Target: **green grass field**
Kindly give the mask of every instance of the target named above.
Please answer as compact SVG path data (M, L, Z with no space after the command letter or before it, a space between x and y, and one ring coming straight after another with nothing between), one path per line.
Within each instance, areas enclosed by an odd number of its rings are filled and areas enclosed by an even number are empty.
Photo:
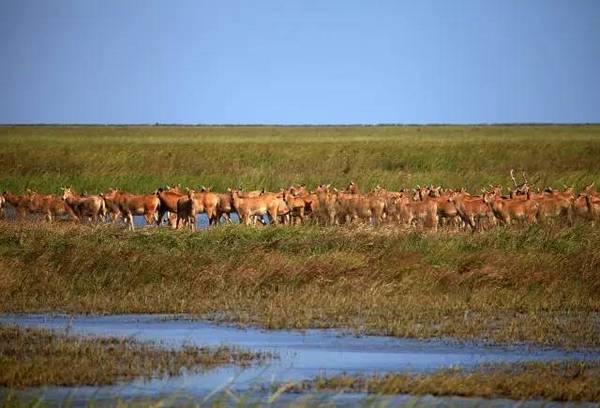
M188 313L218 321L278 328L338 327L357 332L419 338L449 338L507 344L521 343L578 348L600 347L600 225L586 221L497 228L481 233L445 230L435 233L404 230L397 226L276 226L260 229L228 224L196 233L151 227L127 232L122 226L2 220L0 228L0 312L133 313ZM365 191L379 184L390 189L430 184L476 191L489 184L510 184L509 169L525 170L534 187L573 185L578 189L593 181L600 185L600 126L392 126L318 127L6 126L0 128L0 189L21 192L28 188L57 193L66 185L91 193L116 187L134 192L151 192L163 185L211 186L218 192L232 186L275 189L303 182L310 187L327 182L343 188L352 179ZM511 366L492 374L454 372L411 379L402 375L369 379L341 378L306 384L315 389L357 389L372 392L403 392L478 395L498 395L598 401L597 365L573 370L581 376L572 379L561 367L528 367L515 377Z
M161 185L178 183L192 187L206 185L222 191L229 187L241 185L249 189L266 187L272 191L296 183L304 183L311 187L321 183L330 183L343 187L352 179L365 191L379 184L391 189L419 184L439 184L450 187L466 187L475 191L491 183L508 185L510 168L526 170L531 182L539 186L569 184L579 188L593 180L600 182L600 126L374 126L318 127L223 126L219 127L167 126L2 126L0 130L0 188L19 192L29 187L47 192L58 192L61 186L72 185L81 191L98 192L112 186L135 192L151 192Z
M0 232L0 312L31 311L104 312L188 312L272 328L348 327L358 331L417 337L451 336L455 338L575 346L600 346L600 228L589 223L503 228L480 234L444 232L438 234L408 233L395 228L326 228L311 226L254 230L232 225L197 234L165 229L125 232L120 228L2 222ZM353 179L365 190L380 184L392 189L429 183L476 190L490 183L509 184L509 169L526 169L534 186L572 184L579 188L595 179L600 185L600 126L488 126L244 127L0 126L0 187L18 192L28 188L57 193L64 184L92 193L113 186L136 192L150 192L166 184L205 185L221 191L230 186L276 189L294 183L342 185Z

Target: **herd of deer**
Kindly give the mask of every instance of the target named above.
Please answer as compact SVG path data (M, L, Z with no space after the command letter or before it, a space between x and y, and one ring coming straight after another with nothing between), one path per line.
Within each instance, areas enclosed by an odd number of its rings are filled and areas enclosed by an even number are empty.
M138 195L114 189L98 195L81 195L68 188L63 188L63 196L47 195L29 190L23 196L4 191L0 199L0 218L4 215L5 204L11 205L19 217L24 218L29 213L42 214L49 222L58 217L68 216L75 220L97 222L110 220L115 224L121 217L130 229L134 228L133 215L143 215L147 224L161 225L165 218L173 228L188 227L195 230L196 214L205 213L211 225L231 221L230 214L236 212L241 222L247 225L265 225L264 216L273 223L298 224L311 219L321 224L330 225L363 221L371 224L392 223L434 229L444 225L470 229L474 231L490 228L498 224L533 223L543 220L563 219L571 223L577 217L592 220L600 220L600 198L592 183L577 195L572 187L559 191L548 187L542 191L533 192L524 172L522 184L518 184L511 169L511 176L514 186L504 195L501 186L490 186L478 195L472 195L463 189L456 191L439 187L419 187L411 190L389 191L379 186L364 195L353 181L344 190L340 191L328 185L321 185L310 192L304 185L283 189L279 192L229 190L225 193L215 193L206 188L184 191L179 187L160 188L151 194Z

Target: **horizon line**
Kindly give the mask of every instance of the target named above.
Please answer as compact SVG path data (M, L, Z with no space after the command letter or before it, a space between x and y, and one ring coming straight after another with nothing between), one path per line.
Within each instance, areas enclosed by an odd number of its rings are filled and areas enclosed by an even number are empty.
M432 127L439 126L545 126L599 126L600 122L486 122L464 123L445 123L441 122L425 123L357 123L341 124L319 123L290 124L274 123L169 123L62 123L42 123L0 123L0 127L33 127L37 126L46 127L56 126L73 127L100 127L104 126L127 127L407 127L428 126Z

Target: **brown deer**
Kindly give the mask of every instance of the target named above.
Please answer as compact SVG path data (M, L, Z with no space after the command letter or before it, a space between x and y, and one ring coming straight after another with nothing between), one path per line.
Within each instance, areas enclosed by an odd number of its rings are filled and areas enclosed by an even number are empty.
M439 222L438 217L437 201L429 195L426 189L419 186L414 190L412 199L409 191L403 192L399 199L395 203L400 217L406 225L410 226L414 224L425 227L429 224L433 231L437 231Z
M300 197L293 193L293 188L283 191L283 198L287 206L290 211L291 219L292 224L300 224L304 223L305 215L306 203L304 199Z
M369 198L357 192L343 192L337 195L337 202L338 204L340 221L344 223L352 223L361 220L371 220L373 214Z
M3 202L10 204L14 209L16 213L19 218L23 219L27 216L28 210L29 212L30 199L29 195L17 195L7 191L2 192Z
M121 191L117 189L110 189L102 195L106 202L113 206L117 207L124 220L130 230L134 230L133 215L143 215L147 224L158 223L158 213L160 206L160 201L156 194L138 195Z
M338 200L338 192L329 185L320 185L311 193L312 197L310 203L310 212L321 224L328 225L335 225L338 221L338 215L340 211Z
M518 221L522 223L535 223L537 219L539 205L535 201L531 199L531 193L527 192L524 199L511 198L507 199L502 198L494 192L484 194L484 200L489 206L493 212L494 216L500 220L504 225L510 225L514 221Z
M199 212L197 206L198 201L194 198L195 190L189 190L187 195L184 195L179 198L176 205L176 213L177 215L175 228L179 229L180 226L189 226L192 231L196 231L196 214Z
M267 214L270 216L273 223L278 224L279 207L280 203L279 199L275 194L269 193L264 193L257 197L241 197L238 190L232 190L231 197L234 208L238 214L240 221L246 225L251 225L253 221L253 217L259 216L260 217Z
M588 218L594 221L600 219L600 197L596 192L594 188L594 183L586 186L582 194L585 199L586 204L587 208L587 212Z
M206 213L210 225L214 225L218 223L219 219L218 214L219 196L211 191L209 188L202 186L200 191L195 191L192 196L195 202L195 207L198 213Z
M96 223L100 217L104 219L106 212L105 200L102 196L98 195L83 196L78 194L70 187L62 188L63 192L62 199L80 221L84 218L87 218Z
M294 196L303 200L304 202L304 216L312 216L313 204L315 202L318 200L316 193L310 192L306 189L305 185L301 185L298 187L290 187L290 191Z
M567 188L564 192L555 191L547 188L544 193L540 194L532 195L533 200L538 203L538 215L541 220L555 220L564 217L570 224L573 220L574 208L575 200L575 196L572 188Z
M459 228L461 219L457 209L455 203L449 200L449 198L453 192L452 190L444 191L441 186L429 188L428 195L434 199L437 203L437 213L440 226L447 225L452 225Z
M46 195L33 191L29 191L28 198L29 199L28 210L31 213L39 213L43 214L46 220L50 222L59 217L64 216L68 216L74 220L79 220L78 216L71 209L61 198L51 194Z
M220 222L221 218L225 218L226 222L232 223L231 217L231 213L235 212L233 206L231 195L231 189L228 189L228 193L216 193L218 197L218 202L216 210L216 216L217 222Z
M181 190L179 186L172 188L168 186L166 189L160 188L156 190L156 194L160 201L160 205L158 215L158 224L160 225L165 214L177 214L177 204L179 199L187 195ZM175 227L175 221L174 217L167 215L169 224L171 227Z
M454 203L458 213L464 223L470 227L472 231L482 230L487 226L493 226L496 224L493 211L488 205L483 198L470 196L464 193L454 192L448 199L449 201Z

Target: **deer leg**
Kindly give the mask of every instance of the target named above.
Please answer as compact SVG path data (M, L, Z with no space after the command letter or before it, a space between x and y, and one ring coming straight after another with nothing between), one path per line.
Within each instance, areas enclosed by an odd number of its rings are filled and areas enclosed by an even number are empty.
M168 215L169 211L165 210L161 208L159 208L158 213L157 225L161 226L160 225L162 222L164 216L166 213L168 218Z
M276 225L278 225L279 221L278 214L277 215L278 211L275 209L276 210L270 209L272 210L268 210L268 213L271 218L271 221Z

